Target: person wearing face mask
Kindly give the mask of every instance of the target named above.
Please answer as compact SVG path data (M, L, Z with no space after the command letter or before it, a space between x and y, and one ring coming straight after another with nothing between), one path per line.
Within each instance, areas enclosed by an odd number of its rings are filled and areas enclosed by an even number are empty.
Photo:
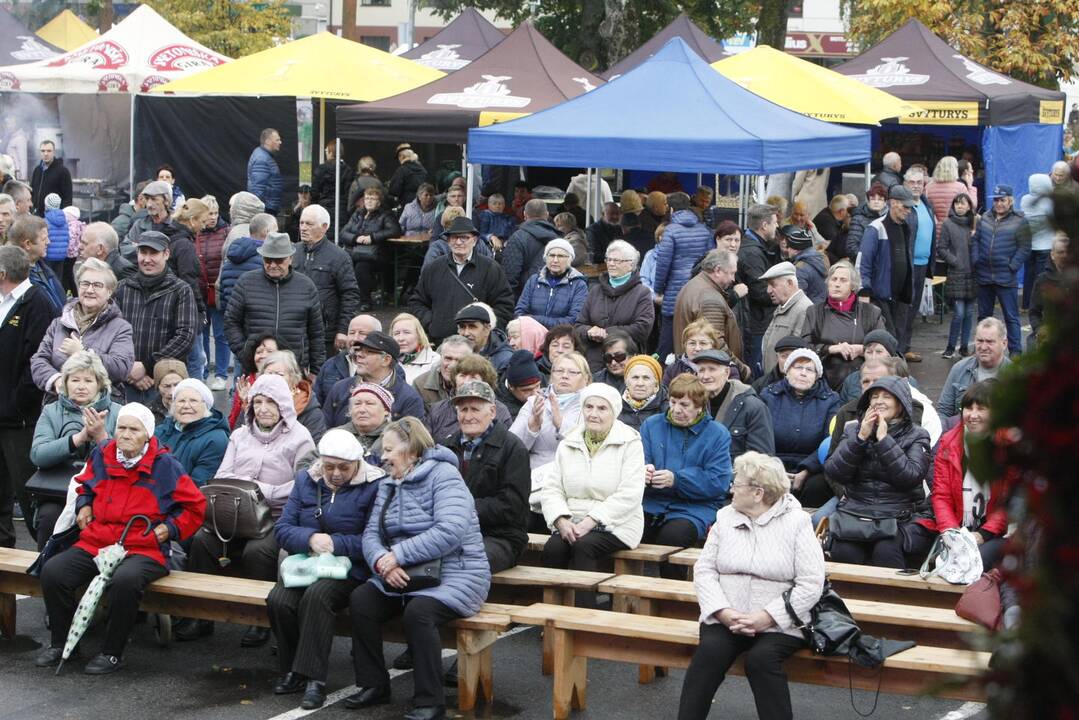
M633 340L623 333L617 331L609 333L603 344L603 350L604 368L593 375L593 382L608 384L621 393L625 390L625 363L629 357L637 354L638 349Z
M588 291L587 279L577 270L571 267L576 254L569 242L559 237L548 242L543 255L545 266L529 277L525 283L515 309L515 317L530 316L548 329L561 324L571 324L576 321L584 305Z
M866 201L851 211L849 228L846 239L846 254L852 263L856 263L865 229L871 222L881 217L886 212L888 192L884 185L875 182L866 193Z
M824 463L828 478L843 486L844 494L830 523L832 561L901 569L918 565L932 544L933 533L917 521L932 517L922 485L930 470L930 438L927 432L914 424L910 387L900 378L882 377L864 391L859 402L859 418L845 426L843 437L835 451ZM881 522L867 526L862 517L873 518Z
M776 452L770 410L751 387L732 377L733 361L729 354L721 350L707 350L699 353L696 359L698 380L708 393L708 412L727 429L730 435L730 458L736 458L748 451L755 451L770 455Z
M635 355L624 362L625 389L622 394L623 407L618 419L632 429L639 431L645 421L658 414L665 414L668 409L667 390L660 382L662 373L659 363L653 357L646 355Z
M170 451L197 485L201 487L214 478L228 445L230 428L222 413L214 408L212 391L201 381L193 378L187 378L178 383L173 391L170 405L171 412L154 432L160 446Z

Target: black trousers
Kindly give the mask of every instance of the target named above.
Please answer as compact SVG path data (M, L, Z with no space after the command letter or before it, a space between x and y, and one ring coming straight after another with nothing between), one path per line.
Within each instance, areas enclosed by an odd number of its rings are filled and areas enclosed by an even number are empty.
M151 582L168 574L168 570L155 560L141 555L129 555L119 563L102 597L109 607L105 638L101 653L121 657L135 621L145 587ZM98 568L90 554L80 548L72 548L49 560L42 571L41 584L50 624L52 647L62 647L66 640L78 601L77 590L98 574Z
M896 537L870 542L864 542L833 539L830 551L831 559L835 562L901 569L919 566L928 552L934 539L934 533L914 522L900 524Z
M518 564L519 553L515 552L509 540L487 536L483 536L483 540L485 551L489 562L491 574L494 574L513 567Z
M354 579L337 580L322 578L305 588L286 588L280 583L276 584L267 597L268 614L277 645L277 656L280 673L296 672L310 679L325 682L328 671L328 661L333 642L336 613L348 605L350 595L360 583Z
M349 598L356 686L369 687L388 685L390 681L383 654L382 623L401 614L408 647L412 655L414 671L413 705L417 707L442 706L445 702L442 680L441 642L438 627L457 618L458 614L442 603L429 597L415 596L386 595L371 581L355 589Z
M628 546L611 533L593 530L572 544L567 543L556 531L545 544L541 556L542 565L546 567L563 568L585 571L596 571L600 569L600 564L615 551L628 549ZM592 608L596 607L596 596L595 592L577 591L576 596L576 606Z
M652 544L665 545L686 548L694 546L699 539L696 527L691 521L684 519L663 520L661 516L654 516L645 513L645 530L641 542ZM676 565L669 563L660 563L660 575L664 578L684 580L688 577L688 567Z
M752 636L734 634L723 624L700 624L700 642L684 678L677 720L702 720L707 717L715 694L737 656L745 652L744 663L745 673L753 694L758 716L762 720L785 720L793 717L788 684L783 662L795 652L805 646L803 639L777 632L767 632Z
M13 518L14 501L19 501L25 517L29 518L31 509L30 496L25 490L26 482L36 470L29 458L35 426L0 429L0 547L15 547L15 530ZM28 519L27 528L31 527Z
M37 548L40 552L53 533L57 521L64 508L64 504L59 502L48 500L39 500L36 510L35 522L37 529Z
M219 558L226 555L232 563L237 563L243 577L257 580L276 581L278 573L278 560L279 548L272 532L262 538L245 540L232 540L225 546L214 533L200 529L194 536L188 555L186 571L215 574L221 571L222 567Z

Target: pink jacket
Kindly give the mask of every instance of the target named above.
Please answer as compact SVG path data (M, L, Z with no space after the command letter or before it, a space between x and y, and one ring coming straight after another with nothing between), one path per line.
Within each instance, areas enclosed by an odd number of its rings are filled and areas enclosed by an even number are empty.
M78 257L80 253L82 245L82 237L85 226L80 219L80 212L78 208L74 206L70 206L64 209L64 213L67 218L69 237L69 241L67 255L70 258Z
M971 200L973 209L977 215L977 188L969 188L962 181L944 182L930 181L925 190L925 195L934 213L936 221L936 232L938 241L941 228L948 215L953 200L959 193L966 193Z
M291 394L284 379L276 375L263 375L256 380L250 391L251 398L243 425L232 433L223 459L215 476L253 480L258 484L269 505L275 518L279 516L291 492L296 474L310 465L316 458L316 447L308 430L297 419ZM254 398L259 395L267 397L274 401L281 413L281 419L270 431L262 431L254 420Z

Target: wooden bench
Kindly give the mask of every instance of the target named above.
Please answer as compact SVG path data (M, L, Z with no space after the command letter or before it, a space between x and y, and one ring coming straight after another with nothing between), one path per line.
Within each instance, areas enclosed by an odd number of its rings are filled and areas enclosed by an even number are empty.
M966 587L961 585L954 585L935 577L925 581L917 574L903 574L895 569L827 562L826 572L834 588L844 599L873 600L935 608L954 608ZM688 548L668 556L668 562L679 565L692 566L700 556L701 549Z
M666 562L669 556L684 549L678 547L648 544L641 544L633 549L613 552L611 556L614 562L614 574L643 574L645 563L656 564ZM549 534L529 533L527 550L533 557L527 558L536 561L535 555L542 552L543 548L550 536Z
M551 636L554 650L553 687L553 718L565 720L573 709L585 709L587 698L587 660L591 658L666 667L687 667L699 641L698 623L688 620L643 616L542 604L536 604L513 613L512 618L515 622L540 626ZM918 646L892 656L885 661L879 680L882 692L918 695L931 687L935 696L982 701L985 693L975 680L988 668L989 654L933 647ZM851 667L847 658L813 656L808 650L801 650L788 660L785 667L789 680L845 688L849 683L861 689L876 690L879 671ZM742 674L741 664L737 662L730 672Z
M246 625L270 626L265 600L275 583L233 577L178 571L149 584L140 607L147 612ZM489 703L493 700L492 647L496 639L514 625L510 615L522 608L518 606L488 603L474 616L453 621L441 629L444 647L456 647L458 654L458 705L461 710L472 710L480 694ZM0 629L7 638L14 638L16 622L16 594L41 597L40 581L24 572L38 555L34 552L0 548ZM402 641L404 636L399 623L388 623L384 635L388 641ZM338 617L337 634L350 634L346 614Z

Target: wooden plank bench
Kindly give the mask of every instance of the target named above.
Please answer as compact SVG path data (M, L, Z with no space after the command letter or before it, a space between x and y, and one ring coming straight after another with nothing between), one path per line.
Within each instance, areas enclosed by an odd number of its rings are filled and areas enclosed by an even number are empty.
M679 547L649 544L640 544L635 549L616 551L611 556L614 561L614 574L643 574L645 563L656 564L666 562L669 556L684 549ZM549 534L528 533L529 539L527 549L531 555L528 559L539 561L533 556L542 552L543 548L550 536Z
M966 586L954 585L935 577L925 581L917 574L904 574L894 569L830 562L826 562L826 572L834 588L844 599L873 600L935 608L954 608ZM700 555L701 549L687 548L669 556L668 563L692 567Z
M270 626L265 601L274 583L240 578L179 571L174 571L149 585L140 607L147 612L246 625ZM492 647L497 638L513 626L511 616L520 606L488 603L474 616L453 621L442 627L443 646L458 649L458 704L461 711L473 709L480 694L489 703L493 700ZM38 597L42 594L39 580L24 573L37 556L35 552L0 548L0 627L5 637L14 638L16 619L16 594ZM388 623L384 633L387 640L401 642L404 636L399 623ZM337 633L350 634L347 614L338 616Z
M591 658L666 667L687 667L699 641L699 627L695 621L539 604L512 613L514 622L543 626L552 639L554 649L553 716L556 720L565 720L572 710L585 710L587 698L587 660ZM982 701L985 694L975 681L988 667L989 654L923 646L917 646L887 658L879 678L881 690L888 693L919 694L932 687L935 696ZM803 649L788 660L785 666L790 681L847 688L848 682L861 689L876 690L879 671L850 667L847 658L818 657ZM743 673L740 662L730 669L732 673Z

